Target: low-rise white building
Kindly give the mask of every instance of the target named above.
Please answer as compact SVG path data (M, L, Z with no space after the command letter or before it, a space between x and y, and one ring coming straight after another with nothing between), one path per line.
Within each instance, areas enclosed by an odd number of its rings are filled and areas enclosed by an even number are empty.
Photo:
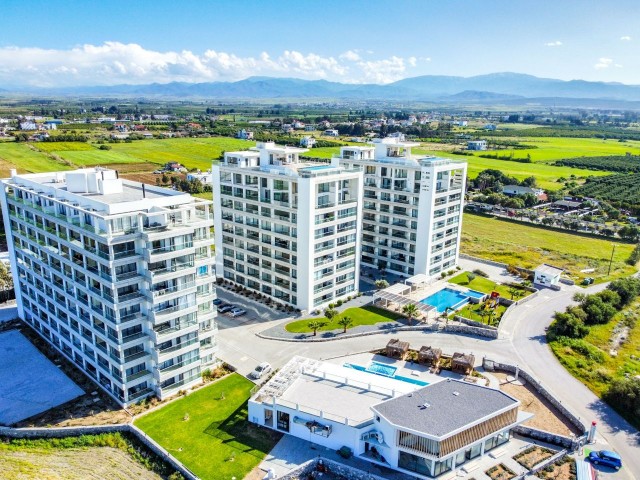
M558 284L560 280L562 274L564 270L554 266L546 264L542 264L534 270L534 283L540 285L550 287Z
M487 141L485 140L476 140L474 141L468 141L467 144L467 149L470 150L480 151L487 150Z
M189 181L193 180L197 180L204 184L209 185L213 184L212 183L212 174L210 170L206 172L192 172L187 174L186 179Z
M315 138L311 136L305 136L300 139L300 146L304 148L311 148L317 143Z
M430 384L409 379L388 377L371 373L364 367L352 368L295 356L248 401L248 418L253 423L304 439L334 450L347 446L358 458L421 478L431 478L456 469L468 462L509 441L511 429L531 418L530 414L519 411L520 402L504 392L475 384L449 379Z

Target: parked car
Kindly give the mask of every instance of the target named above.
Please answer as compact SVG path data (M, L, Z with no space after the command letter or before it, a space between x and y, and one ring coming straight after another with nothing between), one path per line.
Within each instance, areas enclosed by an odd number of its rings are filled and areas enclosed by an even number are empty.
M221 300L222 299L217 298L216 299L212 301L213 305L217 306L225 303Z
M230 304L224 303L220 305L219 305L217 309L219 313L224 313L233 309L235 306Z
M262 362L250 373L250 377L254 378L255 379L259 379L264 375L268 373L272 370L272 368L270 364L266 362Z
M248 312L247 311L241 308L235 308L227 312L232 317L238 317L246 314Z
M590 451L588 458L591 463L595 465L602 465L610 467L619 470L622 466L622 462L621 457L616 453L611 451L603 450L598 451Z

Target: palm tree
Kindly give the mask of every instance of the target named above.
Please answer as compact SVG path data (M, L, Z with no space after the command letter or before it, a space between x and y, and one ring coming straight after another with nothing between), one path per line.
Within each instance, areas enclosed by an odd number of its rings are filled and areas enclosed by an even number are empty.
M478 314L480 316L482 323L485 323L485 318L491 314L483 307L479 309Z
M403 306L402 311L405 316L409 319L409 324L412 325L412 322L414 318L416 318L419 314L419 310L417 306L415 304L411 303L412 304L407 304Z
M343 333L346 333L347 329L353 325L353 323L352 319L348 316L343 316L343 317L339 319L337 323L344 328Z
M514 286L510 286L512 287L509 287L508 291L511 296L512 301L513 300L515 295L517 295L520 291L520 289Z
M316 336L317 334L317 330L327 325L329 323L325 321L315 320L311 320L307 325L312 331L313 329L313 335Z

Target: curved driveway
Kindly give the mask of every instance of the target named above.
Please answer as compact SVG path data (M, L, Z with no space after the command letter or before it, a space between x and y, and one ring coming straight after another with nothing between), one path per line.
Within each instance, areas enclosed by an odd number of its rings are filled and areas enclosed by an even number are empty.
M545 329L551 322L553 313L563 309L572 302L572 296L577 291L593 293L604 288L604 285L596 285L586 290L575 287L566 287L560 292L543 290L535 297L513 310L501 327L501 339L491 340L455 334L416 331L412 332L391 333L316 343L297 343L268 340L257 337L256 333L283 322L283 320L256 323L249 320L238 321L222 315L218 317L220 328L218 337L220 358L236 367L240 373L247 374L260 362L266 360L276 367L283 365L294 355L301 355L319 359L333 358L383 347L391 336L410 342L414 347L424 345L435 345L447 352L462 351L474 353L478 359L486 356L495 360L518 364L540 381L588 425L595 419L598 423L598 442L605 441L622 455L625 467L615 478L640 478L640 438L637 431L564 369L550 350L546 342Z

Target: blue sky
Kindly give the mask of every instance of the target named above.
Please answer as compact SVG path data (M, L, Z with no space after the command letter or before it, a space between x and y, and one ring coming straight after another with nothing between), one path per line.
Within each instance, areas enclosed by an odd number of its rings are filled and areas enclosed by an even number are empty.
M0 12L0 86L31 85L49 86L188 81L193 82L238 80L253 75L279 76L361 83L386 83L407 77L432 74L469 76L497 72L510 71L547 77L640 83L640 0L623 0L614 2L575 0L468 0L324 1L244 0L240 1L142 0L121 3L90 0L29 1L3 0Z

